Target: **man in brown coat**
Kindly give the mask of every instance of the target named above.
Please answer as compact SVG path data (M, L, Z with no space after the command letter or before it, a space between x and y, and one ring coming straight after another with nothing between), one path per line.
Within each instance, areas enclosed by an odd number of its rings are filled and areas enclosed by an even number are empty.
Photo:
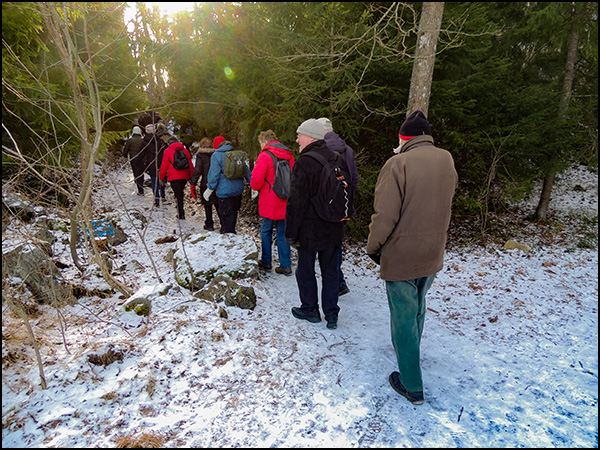
M414 404L420 404L424 402L420 362L420 344L426 309L425 297L434 280L436 273L442 269L446 242L451 213L451 206L458 179L452 156L448 151L435 147L429 123L422 111L416 111L407 118L400 128L400 146L397 154L388 160L381 171L375 188L374 213L371 219L367 248L368 255L380 265L380 276L385 281L390 314L392 340L398 361L399 371L391 373L389 380L394 389Z

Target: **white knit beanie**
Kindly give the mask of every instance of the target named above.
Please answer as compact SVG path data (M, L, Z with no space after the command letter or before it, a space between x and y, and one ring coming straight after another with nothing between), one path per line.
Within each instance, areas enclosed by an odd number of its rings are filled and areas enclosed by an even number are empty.
M142 131L140 127L138 126L134 126L132 132L132 134L135 134L142 135Z
M302 134L315 139L324 139L325 131L322 123L316 119L312 118L305 121L299 126L297 130L297 134Z

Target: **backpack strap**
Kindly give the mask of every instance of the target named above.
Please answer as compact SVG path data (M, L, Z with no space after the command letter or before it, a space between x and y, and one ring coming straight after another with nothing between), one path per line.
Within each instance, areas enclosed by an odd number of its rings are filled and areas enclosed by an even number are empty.
M326 158L320 154L316 152L309 152L304 155L309 156L316 160L323 166L324 166L327 164L328 160L324 159Z
M276 177L277 171L277 159L278 159L272 152L268 150L264 150L265 152L269 154L273 162L274 169L275 173L275 177ZM269 185L270 189L270 192L273 188L273 186L272 186L265 177L265 182Z

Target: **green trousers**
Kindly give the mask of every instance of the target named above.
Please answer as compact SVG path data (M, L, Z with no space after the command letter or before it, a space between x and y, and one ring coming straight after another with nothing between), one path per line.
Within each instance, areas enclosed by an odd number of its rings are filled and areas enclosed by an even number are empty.
M420 345L426 310L426 294L433 282L436 274L430 276L412 280L392 282L386 281L386 290L390 312L391 336L397 359L400 379L404 387L410 391L423 391L423 387L420 363Z

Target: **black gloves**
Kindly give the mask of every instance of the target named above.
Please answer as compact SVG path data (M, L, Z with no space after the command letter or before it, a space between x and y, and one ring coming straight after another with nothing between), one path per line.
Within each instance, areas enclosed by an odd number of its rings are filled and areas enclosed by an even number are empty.
M375 253L377 254L368 254L368 255L376 264L380 265L381 254L379 253Z

